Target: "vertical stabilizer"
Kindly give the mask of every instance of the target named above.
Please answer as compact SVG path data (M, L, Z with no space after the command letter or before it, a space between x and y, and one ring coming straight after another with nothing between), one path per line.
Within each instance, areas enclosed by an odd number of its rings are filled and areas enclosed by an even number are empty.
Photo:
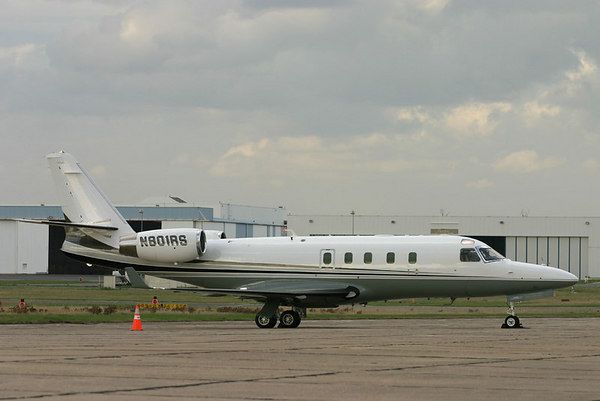
M99 230L84 228L85 234L101 242L114 248L119 248L119 238L126 235L136 234L122 216L109 201L102 191L98 188L91 177L72 155L61 151L57 153L53 153L46 156L48 161L54 182L59 192L63 212L71 222L85 224L118 227L116 231Z

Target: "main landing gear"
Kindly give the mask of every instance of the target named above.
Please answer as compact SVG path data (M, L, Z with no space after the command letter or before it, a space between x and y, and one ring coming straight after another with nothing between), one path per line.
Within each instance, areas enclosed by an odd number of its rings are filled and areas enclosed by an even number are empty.
M279 328L296 328L300 325L302 318L306 316L305 308L295 308L279 313L279 304L275 302L267 302L257 314L254 321L259 328L274 328L279 320Z
M508 311L509 315L505 318L504 322L501 327L504 328L508 328L512 329L517 328L521 328L523 327L520 322L519 318L517 317L515 311L514 304L511 300L509 303L509 307Z
M274 328L277 323L277 318L274 316L270 317L265 315L257 314L255 318L255 322L258 327L261 328Z
M295 328L299 326L301 322L301 317L300 313L294 310L289 310L282 312L279 319L280 321L279 328Z
M260 312L256 315L255 320L256 325L260 328L272 328L276 326L278 320L279 320L278 328L296 328L300 325L302 317L301 313L297 311L292 309L293 310L287 310L279 314L279 313L271 316L264 314ZM277 315L280 317L278 319Z

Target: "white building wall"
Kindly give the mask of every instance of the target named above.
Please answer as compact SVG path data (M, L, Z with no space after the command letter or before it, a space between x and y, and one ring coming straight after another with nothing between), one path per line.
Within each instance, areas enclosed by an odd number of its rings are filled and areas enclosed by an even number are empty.
M227 238L235 238L236 234L236 223L222 222L189 221L179 220L173 221L162 221L162 228L166 229L169 228L202 228L206 230L217 230L225 232ZM271 226L256 224L250 224L252 227L252 231L253 237L268 237L268 230ZM271 230L275 232L275 229Z
M355 215L354 220L355 234L390 234L423 235L430 234L432 226L447 225L458 228L459 234L501 236L537 236L545 232L551 232L552 236L577 237L590 237L592 233L600 234L600 218L558 217L481 217L459 216L446 217L432 216L371 216ZM335 216L327 215L289 215L288 220L288 227L300 235L312 233L333 234L351 234L352 220L350 215ZM600 235L599 242L590 246L600 247Z
M266 207L242 205L227 203L221 203L221 218L225 220L229 220L238 222L276 225L281 225L288 212L282 207Z
M48 227L43 225L25 223L10 221L0 221L0 274L25 274L48 273Z
M253 228L253 237L267 237L267 226L265 225L255 225Z
M161 229L182 228L194 228L194 221L178 220L166 220L161 222Z
M590 256L590 251L588 243L590 239L586 238L581 238L581 257L582 261L592 261L592 256ZM590 267L587 263L585 264L582 263L582 270L579 277L589 277L587 276L597 277L599 274L596 276L592 275L593 271L597 271L598 269L595 270L590 268ZM595 261L600 260L596 255Z
M48 273L48 258L49 236L49 231L47 226L37 224L17 223L18 233L18 251L17 272L23 274Z
M201 227L204 229L208 230L212 230L225 231L225 227L226 223L218 222L197 222L195 226L199 228Z
M225 231L224 229L227 238L235 238L236 236L236 223L225 223Z
M0 221L0 274L13 274L17 273L18 256L17 237L17 222L9 221Z

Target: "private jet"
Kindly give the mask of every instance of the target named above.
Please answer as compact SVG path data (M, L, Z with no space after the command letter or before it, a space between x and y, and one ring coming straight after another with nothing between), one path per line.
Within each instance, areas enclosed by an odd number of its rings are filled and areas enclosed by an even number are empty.
M557 268L509 260L482 242L472 238L450 235L428 236L298 236L255 238L228 238L220 231L195 228L174 228L135 232L94 182L89 174L71 154L62 151L46 155L53 178L59 191L65 220L23 220L31 222L63 226L67 234L61 249L71 257L88 263L126 272L134 285L148 288L141 276L149 275L194 285L193 290L207 293L232 295L261 302L262 306L254 321L259 328L296 328L306 316L306 308L333 308L343 305L366 304L370 302L395 299L445 297L452 299L470 297L507 296L509 312L502 326L509 328L522 327L513 304L519 300L576 284L577 276Z

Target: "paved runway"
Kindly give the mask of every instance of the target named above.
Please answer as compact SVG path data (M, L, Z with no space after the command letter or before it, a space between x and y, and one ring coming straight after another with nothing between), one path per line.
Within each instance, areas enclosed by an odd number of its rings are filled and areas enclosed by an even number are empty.
M500 330L501 319L483 319L340 321L305 321L299 329L258 330L252 322L144 323L144 332L130 332L128 324L79 325L30 325L0 326L0 400L39 398L46 400L136 400L159 399L262 400L495 400L600 400L600 319L527 319L523 322L530 328L518 330Z

